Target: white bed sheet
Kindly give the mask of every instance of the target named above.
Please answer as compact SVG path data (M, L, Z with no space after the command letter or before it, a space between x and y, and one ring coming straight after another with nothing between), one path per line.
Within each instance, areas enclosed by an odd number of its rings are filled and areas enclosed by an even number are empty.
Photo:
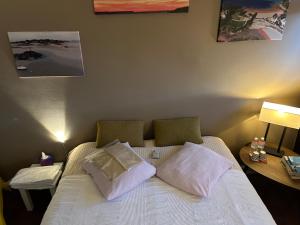
M68 164L63 177L53 198L43 218L42 225L203 225L272 225L276 224L251 184L222 140L214 137L204 137L204 144L219 153L232 160L235 164L234 168L223 175L213 189L209 198L201 198L188 194L169 185L155 177L143 183L133 190L119 198L113 201L106 201L96 187L91 178L82 171L79 165L81 157L92 150L94 143L88 143L80 146L71 153ZM162 153L162 160L151 162L154 164L158 164L165 160L169 155L179 150L179 146L163 148L158 148ZM135 148L137 153L147 158L153 149L152 143L148 142L145 148Z

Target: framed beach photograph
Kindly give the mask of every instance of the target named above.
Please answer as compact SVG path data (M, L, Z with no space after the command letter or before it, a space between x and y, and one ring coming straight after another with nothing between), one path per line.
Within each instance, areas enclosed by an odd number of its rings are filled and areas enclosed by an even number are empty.
M73 76L84 76L84 69L82 55L79 32L63 32L59 31L57 32L8 32L9 39L16 65L16 68L20 77L45 77L54 76L58 77Z
M103 14L108 13L145 13L166 12L175 13L188 12L189 8L189 0L150 0L152 1L146 0L94 0L94 9L95 13Z
M228 42L252 40L282 40L286 23L289 4L289 0L222 0L222 6L220 15L220 19L218 37L218 42Z

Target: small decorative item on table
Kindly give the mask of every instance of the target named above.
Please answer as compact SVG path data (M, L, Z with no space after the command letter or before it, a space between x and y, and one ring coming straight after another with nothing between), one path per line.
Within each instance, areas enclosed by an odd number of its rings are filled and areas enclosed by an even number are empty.
M267 163L267 155L265 151L259 151L261 152L255 151L249 153L249 157L252 161L256 162L260 162Z
M54 160L53 156L49 155L46 155L43 151L42 154L40 161L40 165L43 166L48 166L53 165L54 161Z
M291 178L295 180L300 180L300 156L285 156L281 158L281 162L284 167L288 173Z
M266 145L264 137L261 138L255 137L253 141L252 140L250 148L251 146L252 151L249 152L250 161L251 160L255 162L260 162L267 163L267 158L266 151L264 151L265 143Z
M267 163L267 155L265 151L260 151L259 154L259 161L265 163Z
M259 162L260 158L259 156L259 152L257 151L252 151L254 152L250 152L249 155L250 159L255 162Z
M256 150L258 146L259 138L257 137L255 137L253 141L251 143L251 148L255 150Z

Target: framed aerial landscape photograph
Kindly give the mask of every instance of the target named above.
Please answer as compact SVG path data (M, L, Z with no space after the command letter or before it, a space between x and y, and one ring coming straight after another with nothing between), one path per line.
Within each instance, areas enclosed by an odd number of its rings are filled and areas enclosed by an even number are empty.
M79 32L8 32L9 39L16 65L16 68L20 77L36 77L55 76L59 77L72 76L84 76L84 71Z
M252 40L282 40L286 23L287 16L287 12L289 5L289 0L222 0L222 4L220 16L218 38L218 42L228 42Z
M150 0L152 1L146 0L94 0L94 9L95 13L103 14L108 13L106 14L115 13L145 13L164 12L177 13L184 12L188 12L189 8L189 0Z

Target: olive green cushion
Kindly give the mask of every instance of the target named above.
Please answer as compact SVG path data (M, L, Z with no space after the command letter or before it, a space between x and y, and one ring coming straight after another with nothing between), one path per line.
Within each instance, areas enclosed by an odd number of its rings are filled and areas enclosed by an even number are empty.
M117 139L121 142L127 142L133 147L143 147L144 145L144 122L142 121L98 121L97 126L97 148L103 147L105 145Z
M200 124L200 119L197 117L192 117L190 118L165 119L163 120L155 120L154 123L155 142L156 146L163 147L161 146L182 145L186 142L191 142L197 144L204 143L201 137Z

